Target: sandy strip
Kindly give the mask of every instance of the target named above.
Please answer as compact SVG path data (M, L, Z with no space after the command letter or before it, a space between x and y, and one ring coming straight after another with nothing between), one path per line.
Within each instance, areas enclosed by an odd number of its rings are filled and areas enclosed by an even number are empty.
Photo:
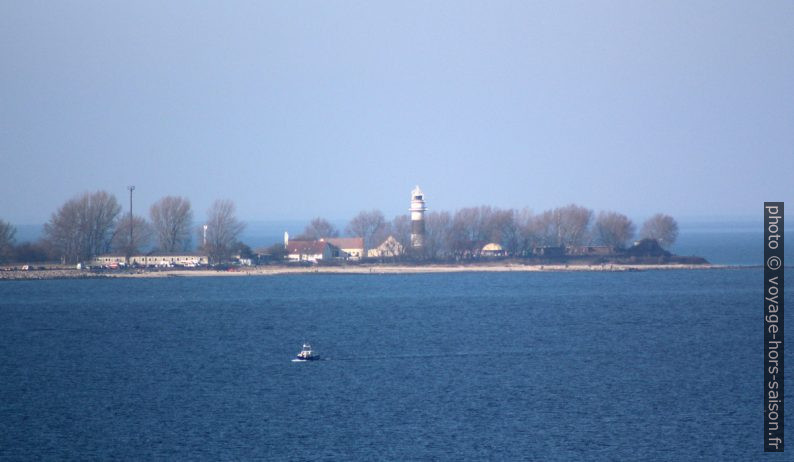
M557 272L600 271L615 272L661 270L696 270L742 268L747 267L705 264L700 265L684 264L638 264L572 265L529 265L509 264L469 264L465 265L443 264L415 265L360 265L305 267L271 266L244 268L233 271L219 271L206 269L188 270L181 269L163 270L136 270L129 272L122 270L96 273L72 269L19 271L0 271L0 280L17 280L99 278L153 278L176 277L211 277L269 276L287 274L409 274L432 273L483 272Z
M483 272L560 272L583 271L610 271L615 272L657 270L688 270L723 269L728 267L719 265L687 265L683 264L655 265L509 265L435 265L413 266L389 265L364 265L297 268L293 267L264 267L244 268L237 271L191 270L171 270L154 272L128 273L113 273L112 277L180 277L203 276L260 276L290 274L407 274L430 273Z

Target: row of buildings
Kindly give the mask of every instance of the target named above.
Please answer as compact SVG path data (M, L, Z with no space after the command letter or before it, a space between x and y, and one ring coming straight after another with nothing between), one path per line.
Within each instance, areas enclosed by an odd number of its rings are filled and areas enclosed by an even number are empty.
M302 262L317 263L321 261L359 261L365 256L372 258L398 257L404 253L403 247L394 237L389 236L381 245L374 249L365 249L363 238L358 237L332 238L324 238L317 240L290 240L285 232L285 258L291 262ZM209 260L206 254L190 252L166 253L154 251L146 254L130 256L129 265L140 267L163 268L193 268L209 265ZM113 269L128 266L127 255L120 253L98 255L89 266ZM234 257L235 261L243 265L251 265L258 261L266 261L271 257L269 249L262 249L255 252L254 258L248 258L238 255Z
M156 267L160 268L169 267L176 267L193 268L203 266L207 266L209 262L208 256L202 253L188 252L171 253L152 252L142 255L134 255L130 256L129 264L133 266L144 267ZM123 254L104 254L95 257L90 266L113 268L121 267L127 265L127 256Z
M299 239L291 240L288 233L284 232L283 259L289 262L305 262L312 263L340 261L359 261L363 259L382 259L397 258L405 255L407 250L421 251L425 244L425 229L424 214L427 209L424 194L417 185L411 192L410 212L411 220L410 249L406 249L394 236L389 236L375 248L366 248L364 237L326 237L314 240ZM182 267L189 268L209 265L209 258L205 254L189 252L177 253L165 253L151 252L145 255L134 255L130 257L129 264L141 267ZM565 256L582 257L606 257L614 254L615 249L604 246L593 246L563 247L545 246L532 249L532 256L544 258L561 258ZM128 265L127 256L122 254L105 254L97 257L89 265L111 268ZM240 264L249 265L266 261L282 261L281 252L276 260L272 254L272 249L260 249L250 258L240 255L233 258ZM486 243L471 257L497 257L508 255L499 243ZM627 251L627 255L664 255L663 249L657 247L649 248L650 243L640 242Z
M389 258L398 257L405 252L404 246L392 236L388 236L380 245L371 249L366 248L362 237L323 238L316 240L289 240L289 234L285 231L284 240L284 247L286 259L293 262L309 262L313 263L332 260L357 261L366 258ZM184 267L188 268L209 265L208 255L192 252L171 253L151 252L144 255L132 255L127 262L127 256L123 254L105 254L97 256L89 265L110 268L130 265L142 267ZM417 185L411 193L411 245L419 250L424 244L424 212L427 210L422 190ZM240 263L250 265L252 260L238 256L237 259ZM258 256L264 256L266 251L257 252Z
M375 248L369 249L365 248L364 239L360 237L330 238L321 238L317 240L294 240L290 241L288 233L285 233L284 242L286 257L289 261L306 261L315 263L319 261L338 260L360 260L364 258L392 258L402 256L405 252L405 247L393 236L389 236ZM424 214L427 209L424 194L418 184L411 192L411 201L409 211L411 215L411 229L410 244L415 249L420 249L424 246L425 238L425 231Z
M365 258L389 258L398 257L404 253L404 247L391 235L375 249L365 249L363 237L323 238L316 240L289 240L289 236L285 233L285 248L287 261L305 261L314 263L324 260L342 260L357 261Z

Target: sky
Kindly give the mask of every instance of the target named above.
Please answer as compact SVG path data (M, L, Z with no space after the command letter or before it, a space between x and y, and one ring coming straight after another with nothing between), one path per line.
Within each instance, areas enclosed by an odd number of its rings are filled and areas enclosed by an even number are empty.
M177 194L189 198L199 221L215 199L233 199L241 220L258 221L313 218L348 219L361 210L380 209L389 217L407 212L412 186L422 186L431 211L482 205L543 210L572 203L642 218L661 211L683 219L761 216L762 202L794 200L794 2L702 1L403 1L397 2L85 1L65 2L9 0L0 3L0 218L15 224L44 223L65 200L87 191L106 190L116 195L127 211L128 185L135 185L134 209L145 212L160 197Z

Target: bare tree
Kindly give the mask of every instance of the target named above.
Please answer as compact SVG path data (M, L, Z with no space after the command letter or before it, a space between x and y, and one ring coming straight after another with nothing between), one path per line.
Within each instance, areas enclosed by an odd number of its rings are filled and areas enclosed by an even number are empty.
M82 259L84 247L83 242L81 217L80 208L78 204L79 199L75 198L68 201L63 205L51 216L50 220L44 227L44 231L45 237L54 252L58 254L61 259L64 263L76 263Z
M394 234L394 230L392 222L385 221L381 227L375 232L373 236L372 241L373 248L377 247L385 241L386 241L389 236Z
M460 258L471 255L473 248L477 243L479 239L479 209L472 207L467 207L456 211L450 224L449 242L450 248L455 257Z
M515 212L515 225L518 230L518 242L516 254L519 255L528 255L537 244L537 237L534 231L533 224L535 217L532 211L528 208L524 208Z
M587 239L589 225L593 214L592 210L573 204L557 208L552 211L552 225L557 234L557 244L561 246L576 246L584 244Z
M521 239L521 231L517 219L517 212L513 209L494 209L488 218L487 226L489 235L488 241L491 242L499 243L508 254L515 255L519 250Z
M122 209L115 197L104 191L100 191L93 193L86 193L80 196L69 200L54 213L44 228L46 237L65 263L73 263L87 260L102 253L109 251L117 218Z
M559 245L558 234L555 224L555 217L553 211L547 210L540 214L530 217L525 230L525 238L530 245L528 248L530 251L532 247L541 246L552 246Z
M594 225L594 236L597 242L603 245L609 246L613 248L625 248L634 236L635 232L635 227L631 220L625 215L615 212L609 212L603 211L599 213Z
M132 241L130 241L130 219L128 215L124 215L118 222L112 240L112 247L115 252L123 252L127 255L132 255L147 247L151 244L153 233L152 227L143 216L134 216L132 222Z
M425 214L425 238L423 250L426 258L433 259L445 258L450 255L451 249L449 244L452 220L451 215L447 212L434 211ZM410 236L408 241L410 243Z
M384 222L374 233L372 237L372 249L378 249L382 252L376 256L382 259L387 257L392 260L405 258L411 250L410 245L406 247L405 242L410 242L410 233L411 225L410 218L406 215L398 215L390 222ZM393 240L388 239L393 236Z
M659 213L648 219L643 225L640 235L643 239L647 238L657 240L662 247L668 247L674 243L678 236L678 225L675 219L668 215Z
M381 232L386 223L384 216L379 210L373 210L371 211L363 211L351 220L346 229L347 233L354 236L358 236L363 238L365 247L364 252L377 246L375 239L379 232Z
M159 245L160 250L166 252L172 252L189 249L191 241L191 229L193 218L190 201L185 198L177 196L165 196L150 207L150 217Z
M501 209L488 206L462 208L454 214L449 230L449 245L452 252L458 257L472 257L478 255L485 244L492 243L497 243L510 253L514 254L518 252L522 238L522 231L517 222L517 212L513 209Z
M235 206L233 202L229 200L216 200L208 211L207 228L206 234L207 236L206 246L204 250L208 255L211 262L216 263L222 262L230 258L233 247L237 242L240 234L244 228L244 224L238 220L235 215ZM199 231L203 233L203 228Z
M454 255L459 258L473 257L479 254L480 249L494 238L500 238L500 232L495 220L496 211L489 206L463 208L457 211L452 219L449 236L449 244Z
M0 220L0 264L9 261L13 255L16 229L10 223Z
M121 211L121 207L116 198L116 197L104 191L100 191L88 195L87 206L87 235L88 233L87 245L90 257L109 251L113 232L118 218Z
M339 232L328 220L318 217L312 220L305 228L302 234L297 238L301 240L316 240L327 237L334 238L339 236Z
M411 220L409 215L404 214L402 215L395 216L391 223L390 229L390 233L401 245L405 252L412 250L411 241ZM427 223L427 213L425 216L425 223ZM427 228L425 231L427 236Z

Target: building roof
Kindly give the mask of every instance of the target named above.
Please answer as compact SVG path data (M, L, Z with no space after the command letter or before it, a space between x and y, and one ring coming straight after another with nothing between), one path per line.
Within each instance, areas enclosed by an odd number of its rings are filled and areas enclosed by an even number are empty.
M145 254L145 256L154 257L162 256L163 257L178 257L176 256L185 257L187 256L192 257L203 257L208 255L204 253L187 251L183 252L161 252L154 250L156 251L151 251ZM144 254L139 254L135 256L144 256Z
M322 254L326 246L333 246L329 242L318 240L291 240L286 247L288 254Z
M504 249L503 248L500 244L496 243L487 243L482 249L482 251L501 251Z
M206 254L201 253L197 252L167 252L151 251L147 253L142 253L140 252L130 255L132 258L149 257L206 257ZM126 257L126 254L122 253L106 253L95 256L96 258L119 257Z
M364 241L362 237L344 237L342 238L324 238L325 241L341 249L364 249Z

